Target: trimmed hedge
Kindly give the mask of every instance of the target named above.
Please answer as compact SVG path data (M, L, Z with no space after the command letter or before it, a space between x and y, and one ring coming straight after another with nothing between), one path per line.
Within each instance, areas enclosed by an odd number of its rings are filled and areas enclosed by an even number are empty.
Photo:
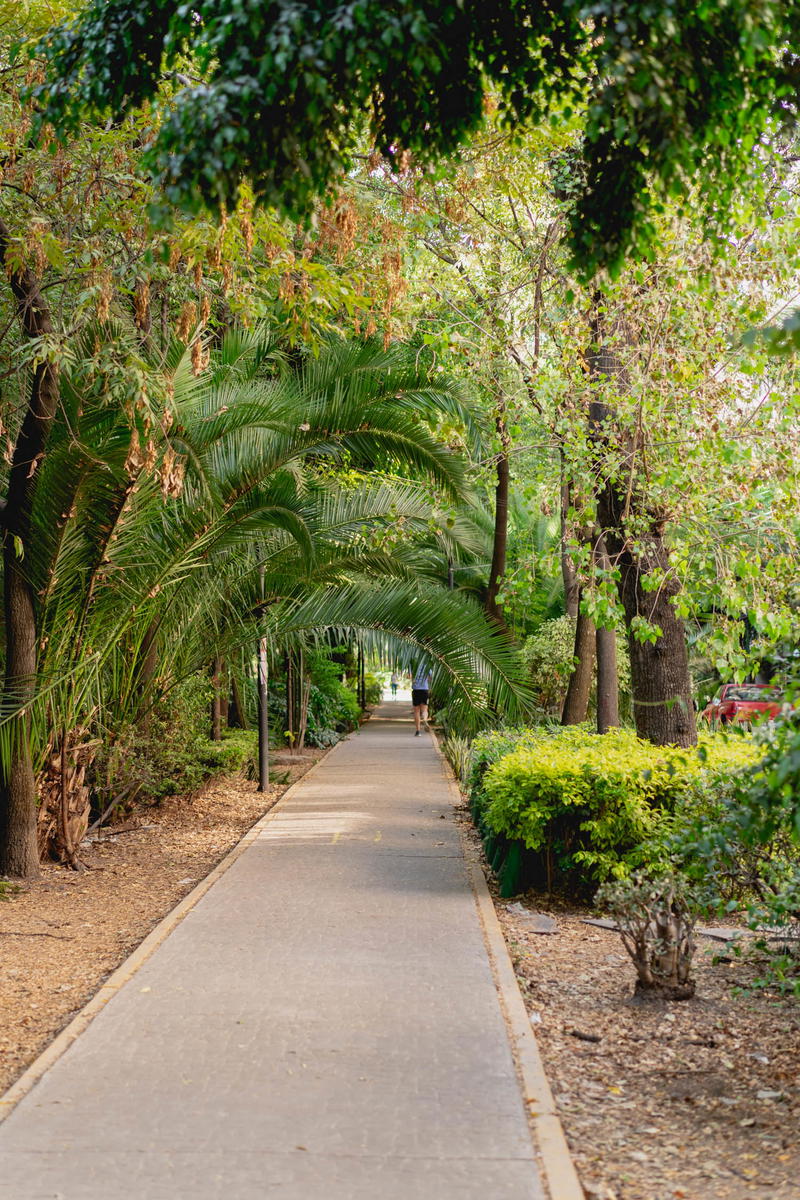
M744 738L704 737L696 750L658 747L637 738L631 730L617 729L599 737L584 727L546 728L505 731L476 738L469 784L473 816L483 836L487 856L499 879L502 896L511 895L527 887L566 888L573 893L589 895L601 881L626 875L633 866L642 866L642 845L654 842L660 822L688 794L708 789L720 775L748 768L759 757L756 748Z

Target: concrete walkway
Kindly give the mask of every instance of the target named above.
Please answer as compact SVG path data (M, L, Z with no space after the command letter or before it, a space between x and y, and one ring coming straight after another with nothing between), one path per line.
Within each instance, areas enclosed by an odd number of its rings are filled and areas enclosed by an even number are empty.
M0 1126L0 1196L5 1200L427 1200L543 1200L527 1122L440 761L427 735L414 738L406 706L389 702L358 735L339 745L309 779L302 781L255 840Z

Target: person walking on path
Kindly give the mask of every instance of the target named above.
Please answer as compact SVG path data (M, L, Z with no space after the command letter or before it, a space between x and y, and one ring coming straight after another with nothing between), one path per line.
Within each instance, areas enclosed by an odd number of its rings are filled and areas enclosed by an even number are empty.
M420 664L417 668L412 684L412 700L415 728L415 736L420 736L421 723L424 723L427 729L429 693L431 681L431 673L427 666Z
M399 680L397 673L393 672L391 676L390 683L392 698L396 699L397 695Z

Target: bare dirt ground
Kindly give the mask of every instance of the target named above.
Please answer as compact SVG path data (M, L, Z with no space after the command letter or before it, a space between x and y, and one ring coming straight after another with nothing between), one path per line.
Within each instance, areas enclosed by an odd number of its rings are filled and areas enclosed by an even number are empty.
M798 1200L800 1196L800 1005L766 990L753 990L758 964L732 954L730 947L699 937L696 959L697 995L693 1000L652 1005L632 1002L634 970L616 932L585 925L582 918L595 914L553 904L531 893L523 898L523 906L555 918L559 932L545 936L528 931L524 918L496 897L496 905L578 1172L589 1200Z
M0 903L0 1095L93 995L112 972L186 893L204 878L277 799L325 753L308 750L293 763L286 754L276 759L273 773L287 782L273 785L268 795L257 793L255 783L235 778L217 779L195 796L170 798L157 807L147 809L115 831L114 825L100 830L97 839L83 844L82 857L89 869L80 874L55 865L44 866L41 880L24 885Z

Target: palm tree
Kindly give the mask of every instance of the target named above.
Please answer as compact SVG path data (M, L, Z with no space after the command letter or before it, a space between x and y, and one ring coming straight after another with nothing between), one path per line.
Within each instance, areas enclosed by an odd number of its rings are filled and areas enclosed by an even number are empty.
M465 464L435 436L441 419L469 421L469 413L454 388L419 364L404 348L332 340L299 367L282 363L261 331L233 330L226 335L206 371L195 376L188 347L173 347L164 372L126 348L124 329L90 331L62 385L61 405L36 482L31 552L25 567L38 599L40 655L31 730L33 768L50 772L51 793L60 794L62 853L74 856L67 774L79 791L92 744L125 722L141 720L157 694L266 631L276 646L294 638L313 638L332 628L426 650L462 705L523 705L526 699L512 651L469 600L444 594L432 581L441 571L441 546L458 555L478 545L468 521L440 521L430 501L465 502ZM0 724L0 760L7 771L16 754L12 702ZM15 863L0 846L0 871L15 873ZM35 813L28 812L27 837L35 837Z

